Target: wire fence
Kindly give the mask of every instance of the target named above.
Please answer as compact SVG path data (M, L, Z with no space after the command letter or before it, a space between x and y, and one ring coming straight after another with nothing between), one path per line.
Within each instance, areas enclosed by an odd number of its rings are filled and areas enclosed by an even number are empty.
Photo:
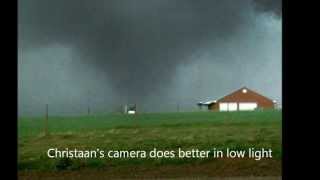
M65 106L54 104L47 103L49 104L42 104L30 106L24 106L20 105L18 108L18 117L29 116L44 116L46 112L46 108L48 108L48 112L50 116L69 116L67 115L75 116L99 114L104 115L102 114L117 113L124 113L126 108L134 104L124 104L102 105L93 104L91 105L71 105ZM154 113L167 112L190 112L201 111L205 111L208 109L205 107L199 108L196 102L192 103L167 102L169 103L153 104L140 104L136 103L136 109L135 109L137 113L151 113L156 112Z
M204 111L202 112L208 111L208 106L201 106L203 107L198 106L197 102L185 102L183 103L179 102L155 103L153 104L138 104L140 103L124 104L117 103L109 105L93 104L68 105L50 104L51 103L45 104L39 104L30 106L26 106L20 105L18 108L18 117L31 116L45 116L48 110L49 116L73 116L94 115L101 115L113 113L125 113L128 109L128 107L135 105L135 109L136 113L150 113L173 112L195 112ZM282 104L278 103L275 105L275 109L282 110Z

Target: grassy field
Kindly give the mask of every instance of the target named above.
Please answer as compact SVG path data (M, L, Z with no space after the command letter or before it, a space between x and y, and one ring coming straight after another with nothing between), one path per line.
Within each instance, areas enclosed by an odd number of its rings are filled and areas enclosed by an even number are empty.
M130 173L135 172L138 177L180 177L189 176L187 172L194 172L190 175L207 177L216 176L281 176L281 111L257 111L253 112L201 112L157 113L130 115L112 114L75 117L49 117L49 136L43 136L44 118L19 118L18 123L18 169L21 177L27 177L31 174L44 174L57 173L70 174L74 172L78 174L82 172L97 174L101 173L105 176L112 177L128 177ZM207 158L203 159L105 159L48 159L47 150L52 147L61 149L68 148L87 149L120 150L143 150L148 151L153 149L164 150L191 149L210 150L214 148L222 150L229 148L239 150L251 148L271 148L273 152L273 159L257 161L251 159L240 159L236 160Z

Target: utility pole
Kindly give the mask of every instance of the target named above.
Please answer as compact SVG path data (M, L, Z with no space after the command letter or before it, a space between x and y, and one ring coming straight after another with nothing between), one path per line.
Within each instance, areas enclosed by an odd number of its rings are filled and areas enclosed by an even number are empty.
M137 112L137 106L135 102L134 107L135 115Z
M45 120L45 124L44 131L46 137L48 134L48 104L46 104L46 109Z
M177 112L180 112L180 106L178 102L177 105Z
M87 99L88 106L87 113L89 116L90 114L90 104L91 92L92 91L88 90Z

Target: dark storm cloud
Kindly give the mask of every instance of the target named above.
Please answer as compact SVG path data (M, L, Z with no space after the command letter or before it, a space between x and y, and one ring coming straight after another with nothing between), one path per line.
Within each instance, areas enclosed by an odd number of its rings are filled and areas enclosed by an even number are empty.
M172 73L178 64L185 61L184 55L205 40L212 37L216 42L221 38L228 38L233 35L244 21L244 11L248 6L246 2L234 1L193 1L167 0L113 1L89 1L81 0L73 1L55 0L35 0L33 1L23 1L21 5L22 11L20 15L22 32L22 39L26 38L25 43L21 42L23 46L42 46L57 43L70 45L80 54L83 61L88 61L101 70L106 72L106 76L112 81L113 87L122 93L130 92L134 96L144 96L149 92L151 87L156 88L165 82L169 81Z
M255 13L264 12L272 12L281 16L281 1L255 0L243 0L239 1L231 0L141 0L137 1L129 0L32 0L24 1L20 0L19 5L19 48L23 51L35 51L44 47L57 46L68 47L72 52L78 63L99 72L100 80L96 84L110 85L114 93L130 102L140 102L165 88L171 84L177 68L182 65L192 64L199 59L189 57L199 48L208 43L213 44L210 48L213 54L211 62L225 64L232 64L232 59L215 58L216 54L223 56L219 48L220 44L227 42L239 36L253 25L252 23L255 19ZM82 73L74 66L69 76L77 76Z
M270 13L274 13L276 16L281 17L282 13L282 0L253 0L258 11L260 11Z

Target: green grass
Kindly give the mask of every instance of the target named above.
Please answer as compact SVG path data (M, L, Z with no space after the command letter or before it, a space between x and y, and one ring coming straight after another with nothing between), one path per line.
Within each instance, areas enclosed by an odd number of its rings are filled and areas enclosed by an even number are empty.
M19 137L18 146L18 166L19 170L56 170L59 163L61 164L62 159L49 159L46 155L48 148L53 147L61 148L94 149L98 148L105 150L144 150L148 151L154 148L161 150L175 150L179 148L186 149L194 148L208 150L215 148L223 150L227 148L240 149L246 149L251 147L260 148L271 148L274 152L274 158L280 160L281 156L281 111L257 111L253 112L198 112L164 113L157 113L130 115L115 114L74 117L49 117L49 136L43 136L43 132L44 118L20 118L18 121L18 133ZM214 159L87 159L75 160L73 159L68 169L79 169L83 167L101 168L106 167L116 167L126 165L133 165L142 164L146 166L156 166L170 164L201 163L207 161L211 161Z

